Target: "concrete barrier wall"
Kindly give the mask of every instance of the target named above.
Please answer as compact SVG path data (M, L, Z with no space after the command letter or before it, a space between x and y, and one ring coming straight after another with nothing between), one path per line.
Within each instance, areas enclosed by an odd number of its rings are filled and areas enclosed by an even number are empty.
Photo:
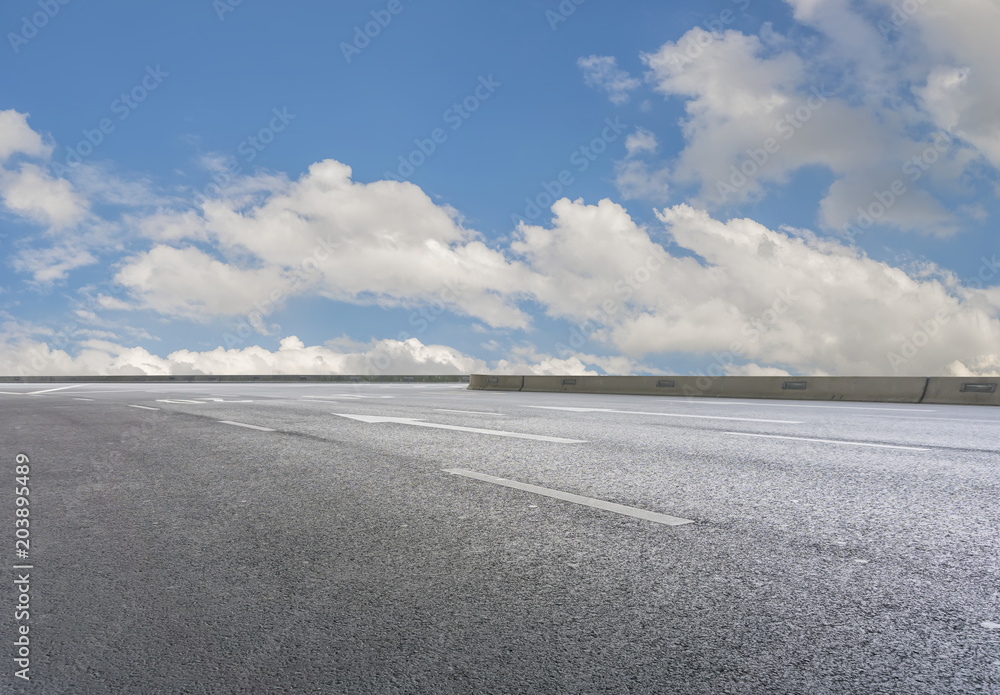
M534 376L474 374L470 376L456 375L187 375L165 376L122 375L108 376L36 376L30 377L0 376L0 383L72 383L76 382L105 383L149 382L156 383L233 382L417 383L469 383L469 388L478 390L607 394L732 398L768 398L772 399L987 405L1000 405L1000 377L738 377L660 376Z
M1000 377L933 377L928 380L928 387L922 403L949 404L961 403L979 405L991 405L1000 406Z
M999 378L933 377L741 377L656 376L652 377L583 376L507 376L471 375L470 388L488 390L519 390L527 392L559 392L599 394L650 395L697 397L839 401L1000 405L1000 384L989 390L990 385L1000 382Z
M509 391L518 391L522 388L525 377L521 376L495 375L486 375L474 374L469 376L469 389L476 390Z

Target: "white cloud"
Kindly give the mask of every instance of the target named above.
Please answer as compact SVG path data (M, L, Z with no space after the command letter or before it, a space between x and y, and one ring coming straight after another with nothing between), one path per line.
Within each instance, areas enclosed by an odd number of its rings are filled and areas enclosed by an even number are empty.
M773 53L758 38L731 31L715 35L696 27L678 41L665 44L655 53L642 56L651 69L650 78L663 95L685 97L688 117L682 126L687 144L678 157L674 172L678 181L699 183L703 201L717 204L726 201L740 201L762 197L767 183L785 182L790 174L803 166L825 165L838 174L878 164L884 158L886 135L869 114L830 95L823 84L809 84L804 60L790 50ZM691 45L699 48L692 58Z
M27 122L28 114L18 112L14 110L0 110L0 164L13 155L19 153L34 157L46 157L51 154L52 146L44 142L41 136L30 127Z
M634 132L629 134L626 138L626 148L628 156L634 156L643 152L655 152L658 146L658 142L655 134L648 130L643 128L639 128Z
M88 202L76 193L71 183L64 179L55 179L35 164L24 163L16 171L0 170L0 194L6 207L13 212L38 223L44 224L56 229L71 226L80 222L87 213Z
M365 349L352 352L339 352L323 346L307 346L294 335L281 340L279 349L272 351L256 346L228 350L221 347L203 352L182 350L160 357L140 347L127 347L97 338L82 341L80 353L74 357L62 350L53 350L46 343L24 339L0 343L0 364L8 375L151 375L216 374L464 374L487 371L486 363L443 345L425 345L413 338L404 341L384 340L373 342Z
M13 168L0 167L0 196L5 207L15 214L56 229L74 225L83 219L89 207L87 201L76 193L71 183L63 179L53 178L36 163L22 162ZM32 158L46 160L50 157L53 147L27 124L28 115L12 110L0 111L0 164L6 164L7 160L19 153Z
M618 205L605 200L594 207L562 199L553 206L555 217L551 228L521 226L521 239L512 246L539 275L532 291L551 315L580 323L576 348L589 340L607 344L629 357L678 352L702 353L706 361L734 373L757 373L752 365L811 374L877 375L953 373L957 363L982 373L1000 372L1000 312L990 299L996 287L978 291L960 285L934 266L912 273L866 257L856 249L803 232L773 231L747 218L721 222L689 206L679 205L658 213L675 243L697 256L681 257L670 255Z
M645 128L639 128L625 138L627 154L624 159L615 163L615 185L625 199L640 199L662 204L669 200L671 178L672 174L667 166L658 168L637 158L645 154L651 154L656 152L658 144L655 134Z
M158 245L148 251L126 260L123 267L115 277L115 282L129 288L135 303L132 308L150 309L161 314L198 320L207 320L217 316L231 316L247 314L255 310L255 303L267 301L272 289L291 285L291 280L277 267L246 269L224 263L194 247L176 248L164 245ZM121 300L113 300L117 308L121 307Z
M34 282L44 285L64 280L68 277L69 272L75 269L96 263L98 259L85 249L75 245L71 242L66 245L37 249L25 249L19 252L11 261L12 265L16 271L21 272L31 273Z
M640 199L662 204L669 200L671 189L671 173L667 167L656 168L643 161L627 159L615 163L615 186L624 198L628 200Z
M916 12L903 13L904 20L893 34L914 47L906 56L923 74L915 91L937 126L953 133L971 145L995 167L1000 167L1000 126L995 115L1000 111L1000 65L996 57L996 32L1000 22L1000 6L987 0L954 0L944 4L928 2L920 3ZM878 5L890 19L897 6L887 0L879 0Z
M949 235L961 230L961 204L944 204L962 194L954 183L968 173L972 159L969 142L994 163L1000 162L1000 129L993 114L1000 110L1000 70L989 33L977 27L967 42L963 30L973 23L988 24L998 8L986 10L973 0L957 3L959 12L922 4L912 17L899 9L900 4L871 0L867 2L790 0L797 20L821 32L822 38L788 39L765 25L759 38L734 31L712 33L696 28L642 57L650 69L647 77L663 96L684 99L687 116L681 126L686 145L669 167L669 183L697 185L694 205L711 208L758 200L806 167L824 167L835 179L819 206L820 226L837 231L857 222L859 206L865 209L896 180L906 184L907 194L898 197L877 223L900 230ZM622 191L642 190L642 176L649 176L653 190L663 190L666 167L622 165ZM933 161L920 163L919 184L909 161L937 142L934 127L955 135L946 151L933 153ZM876 19L902 13L907 20L889 36L881 36Z
M577 64L583 73L585 82L588 86L599 89L607 93L611 102L615 104L623 104L629 100L629 92L639 87L642 83L639 79L631 77L628 72L618 68L616 57L590 55L592 56L578 58Z
M274 176L237 179L236 186L202 205L201 215L160 213L135 223L149 236L174 242L206 239L217 245L229 262L211 260L204 254L160 245L127 261L117 278L136 292L142 306L170 315L241 313L249 302L240 300L240 293L265 296L275 289L287 295L308 290L333 300L384 306L414 306L438 303L453 311L475 317L493 326L526 327L530 318L515 305L519 290L526 280L526 271L480 241L475 233L463 227L455 211L435 204L417 185L392 181L353 183L349 166L330 160L314 164L297 182ZM309 276L306 283L290 284L289 279L296 270Z

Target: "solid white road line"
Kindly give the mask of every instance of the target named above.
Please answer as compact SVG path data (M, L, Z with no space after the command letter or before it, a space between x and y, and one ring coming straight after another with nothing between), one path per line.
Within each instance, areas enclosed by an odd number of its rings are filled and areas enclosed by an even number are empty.
M726 434L755 437L781 439L836 444L862 446L895 449L918 451L928 451L931 449L925 448L881 444L865 442L822 439L761 434L734 432L723 432Z
M227 424L256 430L270 432L277 431L271 428L262 427L248 424L231 421L218 421L222 424Z
M991 420L985 419L948 418L940 417L906 416L896 416L892 415L888 416L860 415L857 417L868 418L895 419L926 420L931 421L945 421L969 423L977 423L1000 424L1000 419Z
M525 406L533 408L577 412L592 412L619 413L641 415L651 415L667 417L720 420L785 424L803 424L798 421L760 419L716 416L680 414L659 412L622 410L598 408L572 407L540 406Z
M477 414L488 415L503 416L503 414L491 412L483 411L452 410L450 409L433 409L437 412L464 413L462 414Z
M624 515L672 526L694 523L694 521L597 499L501 478L461 468L442 469L449 473L533 493Z
M75 393L84 394L97 394L120 393L149 393L155 391L137 391L136 389L114 390L105 390L101 390L85 391L78 391ZM87 384L92 386L94 384Z
M558 443L585 443L587 440L580 440L521 433L467 427L424 422L420 419L410 418L370 416L333 413L338 416L368 423L391 423L475 433L551 442Z
M73 400L84 401L92 401L95 399L76 397L74 397Z
M27 393L26 395L37 395L74 388L78 388L84 384L75 384L77 385L72 385L42 390Z
M809 408L817 408L847 410L865 410L888 411L919 412L936 412L936 409L879 407L834 405L824 405L789 403L747 402L740 402L738 401L728 402L724 399L715 400L713 399L696 399L681 401L679 399L673 402L681 402L706 405L739 405L754 406L756 405L774 407Z
M160 410L159 408L153 407L144 406L140 405L128 404L128 407L139 408L137 409L156 410Z

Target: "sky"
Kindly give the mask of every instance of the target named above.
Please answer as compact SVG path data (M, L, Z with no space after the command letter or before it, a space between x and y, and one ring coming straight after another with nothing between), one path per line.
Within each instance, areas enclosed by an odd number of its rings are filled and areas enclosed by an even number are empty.
M0 375L212 374L417 374L1000 375L1000 204L1000 66L995 47L1000 5L990 0L694 0L342 1L181 0L86 3L79 0L7 0L0 13Z

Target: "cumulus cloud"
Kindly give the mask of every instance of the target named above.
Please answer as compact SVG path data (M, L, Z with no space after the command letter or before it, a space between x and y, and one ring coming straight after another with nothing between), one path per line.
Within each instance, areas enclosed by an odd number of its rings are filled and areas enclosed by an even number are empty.
M106 340L92 339L82 341L79 355L71 356L65 351L51 348L45 343L24 338L0 343L0 362L6 374L30 376L111 375L270 374L464 374L486 370L486 363L443 345L425 345L416 339L375 341L364 349L351 352L342 352L323 346L307 346L294 335L280 340L280 347L273 351L257 346L228 349L221 347L207 351L178 350L162 358L141 347L127 347Z
M47 161L53 149L27 122L28 115L14 110L0 111L0 166L0 197L8 210L31 221L57 229L73 225L82 220L87 211L88 205L85 199L77 194L70 182L51 176L38 165L30 162L23 162L11 168L6 165L16 154Z
M435 204L417 185L392 181L352 182L350 167L331 159L315 164L297 182L271 176L263 183L247 176L218 198L204 201L199 214L162 212L144 222L141 228L152 237L177 244L186 240L207 240L215 244L223 260L199 251L162 244L127 260L117 275L118 281L130 288L138 306L171 315L208 318L219 313L241 312L252 302L249 296L239 308L239 287L253 288L264 296L276 291L287 296L308 290L332 300L383 306L414 306L438 303L455 312L477 318L492 326L524 328L530 319L517 305L518 287L524 282L525 270L482 242L476 233L463 227L456 211Z
M52 176L39 162L47 162L54 148L27 123L28 115L14 110L2 110L0 114L0 201L4 210L20 221L43 228L47 236L57 236L61 232L73 232L89 215L90 203L67 179ZM97 262L79 234L60 239L50 248L21 247L11 255L10 262L16 271L31 273L34 284L44 285L63 280L76 268Z
M629 357L678 352L699 353L733 373L760 373L754 365L801 373L875 375L956 373L964 368L986 374L1000 373L1000 313L991 298L997 289L964 287L934 266L913 273L869 258L853 247L794 230L774 231L750 219L716 220L705 211L681 204L657 213L672 241L693 255L671 255L618 205L606 200L594 206L562 199L553 206L555 217L551 228L523 225L513 247L539 275L532 290L551 315L576 322L580 340L605 343Z
M656 152L658 144L655 134L645 128L640 128L626 137L627 158L615 163L615 185L624 198L646 200L656 203L663 203L669 200L671 173L668 167L657 168L638 158L645 154L651 154Z
M256 346L227 349L220 347L206 351L178 350L162 358L140 347L127 347L96 337L83 341L79 355L72 357L64 351L51 349L46 343L27 339L22 336L20 340L0 343L0 364L4 364L5 374L66 376L73 375L146 375L239 374L281 375L334 374L352 375L395 374L417 375L481 373L555 375L565 374L594 375L600 373L587 367L597 366L613 373L629 373L635 363L625 358L609 358L593 355L572 356L565 358L539 353L534 347L516 348L509 359L501 359L491 364L444 345L425 345L415 338L404 340L378 340L346 351L329 346L306 346L296 335L281 339L279 349L272 351Z
M12 265L16 271L30 273L34 281L41 284L46 284L66 279L69 272L77 268L89 265L97 262L97 258L84 248L71 244L70 245L37 249L25 249L12 259Z
M75 191L71 183L64 179L54 178L36 164L24 161L10 169L7 165L9 160L17 154L36 159L48 159L53 147L27 124L28 115L14 110L0 110L0 189L0 198L7 210L30 221L58 229L75 224L82 220L88 209L87 201Z
M628 156L634 156L643 152L655 152L658 146L658 142L655 134L645 128L640 128L626 137L626 148Z
M0 194L7 209L32 221L57 229L75 225L83 219L89 207L87 201L77 194L70 182L64 179L55 179L37 165L25 163L16 170L0 170Z
M155 311L161 314L191 319L207 319L217 316L228 316L246 314L254 311L256 303L268 301L271 290L291 281L276 267L246 269L224 263L195 247L176 248L164 245L155 245L152 249L124 261L124 266L114 278L117 283L130 289L138 307ZM118 308L124 304L119 299Z
M0 162L4 162L12 156L19 153L38 158L50 156L53 146L44 142L41 136L27 124L28 114L18 112L14 110L0 110Z
M676 42L667 42L655 53L643 55L656 89L664 95L685 98L687 118L681 127L687 143L676 160L675 175L679 181L698 183L702 199L711 203L751 200L763 196L767 184L786 181L790 173L809 165L822 165L840 174L877 164L885 155L887 135L871 115L836 98L822 85L809 82L804 61L791 50L773 52L757 37L731 31L716 35L695 27Z
M963 223L961 196L970 199L969 177L977 154L996 165L1000 162L1000 129L993 115L1000 109L1000 74L989 29L1000 9L969 0L941 8L921 3L915 13L887 0L869 2L790 0L796 20L815 29L822 36L805 41L788 39L765 24L758 37L734 31L714 33L697 28L641 57L649 68L647 78L664 97L683 100L687 114L680 127L686 144L668 168L626 161L619 164L622 192L641 191L644 176L653 190L664 190L666 182L697 187L692 203L715 210L763 198L809 167L821 167L833 175L833 183L820 201L818 221L823 229L843 231L872 207L879 211L878 197L898 181L906 189L878 214L875 225L942 236L958 233ZM934 151L941 137L949 139L948 147ZM963 177L967 187L961 193L953 184Z
M880 11L881 24L887 37L912 48L905 55L918 97L937 127L952 133L970 145L995 167L1000 167L1000 127L995 116L1000 110L1000 65L996 59L996 27L1000 25L1000 5L982 0L955 0L946 4L920 2L915 7L885 0L872 0Z
M623 104L629 100L629 92L639 87L642 83L639 79L631 77L628 72L618 68L616 57L591 55L579 58L577 63L584 76L585 83L589 86L606 92L611 102L615 104Z

